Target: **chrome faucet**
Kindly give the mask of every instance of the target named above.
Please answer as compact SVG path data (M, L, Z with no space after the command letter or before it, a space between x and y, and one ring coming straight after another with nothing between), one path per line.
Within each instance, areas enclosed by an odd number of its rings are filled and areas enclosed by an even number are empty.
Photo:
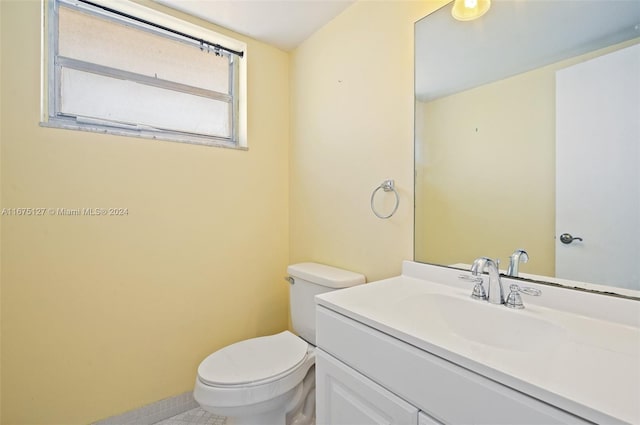
M517 277L519 272L518 268L520 262L526 263L529 259L528 255L526 251L522 249L518 249L513 252L510 258L509 266L507 271L507 275L510 276Z
M487 257L480 257L475 260L471 267L471 271L474 276L479 276L487 269L489 276L489 283L486 292L486 297L487 301L493 304L505 304L504 292L500 276L497 262Z

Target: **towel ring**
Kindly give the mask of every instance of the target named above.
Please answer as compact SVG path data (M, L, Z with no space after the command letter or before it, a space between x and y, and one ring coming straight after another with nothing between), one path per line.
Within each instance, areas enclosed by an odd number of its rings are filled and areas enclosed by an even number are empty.
M398 192L395 188L394 180L389 179L382 182L372 193L370 202L371 204L371 208L376 217L383 219L387 219L393 216L397 210L399 206L400 201ZM395 205L391 213L387 215L383 215L377 212L374 206L374 199L377 192L381 189L385 192L390 192L392 191L395 195L396 200Z

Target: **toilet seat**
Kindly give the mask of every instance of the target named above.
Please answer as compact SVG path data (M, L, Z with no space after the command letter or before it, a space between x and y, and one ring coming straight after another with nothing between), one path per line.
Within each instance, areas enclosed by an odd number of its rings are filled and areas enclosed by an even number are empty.
M196 400L202 405L215 406L221 408L244 406L266 402L274 399L296 388L301 382L315 362L315 348L299 337L288 331L274 335L250 339L225 347L206 358L199 366L194 393Z
M225 347L215 352L202 361L198 368L198 377L205 384L211 386L243 386L262 385L289 373L303 362L307 353L309 344L289 331L285 331L274 335L249 339Z

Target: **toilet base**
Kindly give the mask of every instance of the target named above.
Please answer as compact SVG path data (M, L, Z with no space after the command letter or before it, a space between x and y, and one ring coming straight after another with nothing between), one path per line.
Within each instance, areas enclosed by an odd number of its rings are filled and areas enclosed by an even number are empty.
M309 370L302 383L301 391L296 399L292 400L291 407L286 417L286 425L315 425L315 363Z
M289 400L293 399L300 390L302 383L287 392L273 399L256 404L230 407L228 406L212 406L201 402L196 399L204 410L214 414L227 417L226 425L282 425L286 424L286 408L289 404Z

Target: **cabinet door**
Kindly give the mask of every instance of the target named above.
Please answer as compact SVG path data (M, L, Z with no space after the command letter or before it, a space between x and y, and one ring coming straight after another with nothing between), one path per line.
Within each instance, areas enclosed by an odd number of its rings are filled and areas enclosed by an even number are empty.
M418 425L418 409L326 353L318 348L316 360L316 398L317 403L316 424L321 425L378 425L387 424Z

